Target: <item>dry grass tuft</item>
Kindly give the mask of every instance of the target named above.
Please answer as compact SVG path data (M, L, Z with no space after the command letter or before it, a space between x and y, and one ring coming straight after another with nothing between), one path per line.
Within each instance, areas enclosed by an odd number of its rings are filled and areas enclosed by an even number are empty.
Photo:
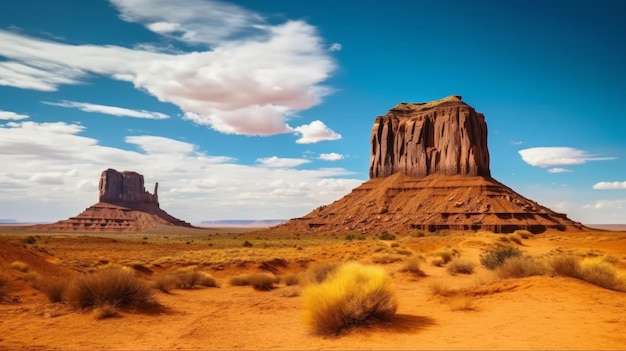
M458 259L458 258L451 261L448 265L446 270L450 275L463 274L472 274L474 271L474 265L471 261L463 259Z
M489 250L480 256L480 261L482 265L488 269L492 270L501 265L507 260L513 257L518 257L522 255L521 251L515 247L509 246L500 246L493 249Z
M194 266L179 268L167 273L157 275L154 279L153 283L155 287L168 294L170 290L174 288L183 289L191 289L197 286L212 287L218 287L216 280L209 274L199 270Z
M404 264L402 268L401 267L400 272L409 272L416 276L423 277L427 275L422 271L420 267L421 263L419 258L415 257L411 257L404 260Z
M436 257L430 263L434 266L442 267L454 259L452 258L460 256L460 252L457 248L447 247L436 251L429 255Z
M461 295L456 295L449 298L448 303L452 311L471 311L476 310L475 303L476 298L470 295L460 294Z
M63 296L68 286L69 282L68 280L58 277L47 277L45 278L40 278L36 279L33 283L33 287L38 290L44 293L48 298L50 302L63 302Z
M432 295L437 296L447 296L451 295L452 291L452 289L446 284L442 281L438 280L435 280L428 285L428 287Z
M147 283L137 277L132 270L113 268L101 269L89 274L83 275L73 280L68 287L64 297L66 302L71 306L75 308L97 307L108 304L113 306L142 308L156 305L156 302Z
M285 285L290 286L299 285L301 282L301 276L300 274L292 273L290 274L288 274L282 277L283 282L284 280Z
M119 315L118 311L117 306L107 303L103 304L103 305L95 307L92 312L95 319L97 320L116 317Z
M390 254L385 253L387 254L377 254L372 256L371 258L373 263L380 264L387 264L402 261L403 257L398 255Z
M379 267L368 267L355 263L348 263L339 267L327 280L320 284L307 287L303 293L305 316L305 321L319 334L337 334L345 328L364 324L371 320L385 320L391 318L396 312L398 305L392 280L384 269Z
M259 290L266 291L274 289L274 285L277 281L277 278L273 274L269 273L253 273L248 276L248 282L254 289Z
M245 274L241 275L240 275L233 277L230 278L229 283L232 286L245 286L250 285L249 279L249 275Z
M28 264L21 261L13 261L9 266L9 268L25 273L27 273L28 272L30 268L29 268Z
M322 263L317 263L310 267L309 268L306 273L307 280L312 283L319 284L325 281L328 277L330 275L338 268L339 264L335 263L321 262Z
M558 275L583 280L593 284L607 289L626 292L626 272L618 269L603 257L598 257L586 258L581 261L572 256L557 257L552 259L551 264L554 273Z
M549 274L549 267L543 262L532 257L528 257L516 256L517 257L512 257L504 261L504 263L496 268L496 272L499 277L503 279L508 278L519 278Z
M289 286L287 287L282 289L276 290L275 294L280 297L296 297L300 296L302 292L302 288L298 286Z

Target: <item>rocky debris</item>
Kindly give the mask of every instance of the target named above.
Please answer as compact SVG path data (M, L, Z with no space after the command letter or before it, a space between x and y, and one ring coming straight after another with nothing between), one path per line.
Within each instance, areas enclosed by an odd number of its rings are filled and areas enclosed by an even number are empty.
M536 234L548 230L584 230L585 226L522 196L490 176L487 142L487 127L484 116L462 101L460 96L451 96L431 103L412 104L402 103L393 108L384 116L376 118L372 132L371 141L370 180L357 187L349 194L329 205L319 207L307 215L269 229L272 233L320 233L339 234L349 232L378 234L384 231L396 234L407 234L414 231L467 230L487 230L499 233L525 229Z
M150 194L144 187L144 176L138 173L130 171L119 172L113 169L107 169L101 173L99 185L99 202L132 204L133 203L152 203L159 207L158 198L158 183L155 183L154 194Z
M113 169L107 169L101 173L99 188L99 202L91 206L77 216L50 224L33 226L31 230L46 231L75 231L79 232L88 231L140 231L162 225L192 227L190 224L172 216L160 208L157 195L158 183L155 184L154 195L144 189L144 178L141 174L130 171L119 172Z
M397 172L401 172L413 177L421 177L436 173L452 175L490 176L489 161L489 153L487 143L487 126L483 114L476 112L473 108L462 101L460 96L450 96L443 99L427 103L401 103L392 108L387 114L376 118L371 135L370 179L390 176Z

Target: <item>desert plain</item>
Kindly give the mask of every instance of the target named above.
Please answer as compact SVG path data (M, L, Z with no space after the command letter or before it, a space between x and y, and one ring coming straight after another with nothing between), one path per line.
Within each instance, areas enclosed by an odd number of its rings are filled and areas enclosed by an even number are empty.
M623 287L606 288L582 279L559 275L549 268L549 262L562 256L610 264L617 273L626 271L626 228L622 226L573 232L549 230L535 235L522 231L511 234L496 234L486 231L462 231L416 232L387 236L380 234L274 234L253 228L188 228L164 226L139 232L117 233L35 232L19 226L1 226L0 231L0 275L3 279L0 307L0 350L157 350L238 349L622 349L626 347L626 294ZM389 320L372 320L362 325L345 328L334 334L320 334L304 321L303 294L311 282L306 281L312 270L325 264L353 261L383 268L391 277L398 304L397 312ZM38 282L50 280L66 285L76 277L110 266L125 267L149 287L156 304L150 308L115 308L107 314L94 307L77 308L63 301L53 302ZM536 274L503 274L499 268L487 270L480 257L497 247L512 247L547 268ZM162 290L155 284L162 275L182 268L201 272L214 278L217 287L195 286ZM275 280L267 290L258 290L248 285L238 286L233 278L255 273L271 274ZM473 267L468 275L450 269L457 260Z

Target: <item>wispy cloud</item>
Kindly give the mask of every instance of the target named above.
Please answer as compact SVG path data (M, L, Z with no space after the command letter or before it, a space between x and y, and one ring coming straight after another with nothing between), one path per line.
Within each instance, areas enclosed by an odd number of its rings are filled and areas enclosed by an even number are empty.
M321 160L328 161L337 161L343 159L344 157L343 155L336 153L332 152L334 153L323 153L319 155L319 159Z
M593 185L592 189L603 190L625 189L626 189L626 181L621 182L617 181L613 181L615 182L599 182Z
M24 114L20 114L13 112L0 110L0 120L20 120L29 118L29 116Z
M623 208L626 204L626 200L600 200L598 201L597 201L593 204L589 204L584 206L585 208L602 209L608 209L619 208L619 209Z
M280 158L276 156L265 158L260 158L255 161L265 167L280 168L290 168L299 166L303 164L310 163L310 160L295 158Z
M595 161L612 160L616 158L612 157L599 157L586 151L568 147L536 147L520 150L518 151L524 161L530 165L543 168L548 167L561 166L578 165L583 164L589 161Z
M148 119L166 119L170 117L165 114L157 112L142 110L136 110L112 106L95 104L63 100L60 102L42 102L45 104L69 108L75 108L85 112L107 114L122 117L128 117Z
M520 145L524 142L517 140L513 141L511 141L510 144L513 145Z
M301 144L307 144L316 143L322 141L328 141L341 139L341 134L336 133L326 126L322 121L316 120L307 125L302 125L292 129L302 136L295 142Z
M343 49L342 44L338 43L332 43L329 48L329 51L333 52L340 51Z
M573 171L568 169L562 168L555 167L557 168L552 168L548 169L548 172L551 173L558 173L573 172Z
M0 85L44 91L55 91L60 85L86 83L94 73L117 80L131 82L135 88L180 107L187 119L195 123L207 126L223 133L250 135L270 135L293 132L287 121L298 112L319 104L333 90L321 84L331 76L336 66L316 28L303 21L289 21L276 25L267 24L262 16L235 5L214 1L188 0L182 8L177 0L111 0L123 20L138 23L158 34L188 43L207 46L206 50L187 53L172 53L169 47L162 51L125 48L116 46L74 45L31 37L0 29L0 58Z

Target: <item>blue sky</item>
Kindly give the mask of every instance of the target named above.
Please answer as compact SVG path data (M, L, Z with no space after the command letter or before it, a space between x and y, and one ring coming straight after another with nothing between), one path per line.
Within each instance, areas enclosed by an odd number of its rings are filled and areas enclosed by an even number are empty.
M373 121L399 102L424 102L455 94L487 117L492 176L525 196L583 223L626 223L626 25L622 18L626 10L625 1L415 1L393 0L300 1L104 0L24 0L0 3L0 216L25 221L53 221L70 217L97 201L98 178L103 169L133 170L144 174L148 190L158 180L161 207L178 217L194 223L204 220L292 218L304 215L316 207L334 201L368 179L369 139Z

